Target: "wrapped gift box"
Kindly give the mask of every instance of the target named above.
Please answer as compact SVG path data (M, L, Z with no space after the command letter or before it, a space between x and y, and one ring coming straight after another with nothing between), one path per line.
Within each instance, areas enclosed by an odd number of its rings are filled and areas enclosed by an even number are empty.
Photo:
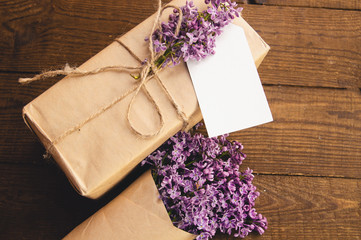
M156 136L149 138L141 138L130 130L126 117L127 108L134 92L128 89L134 89L136 82L127 72L113 71L108 71L81 77L66 77L53 86L23 108L23 116L25 121L47 149L51 148L51 154L68 178L74 187L81 195L91 198L97 198L107 191L128 174L139 162L182 128L183 123L177 114L173 106L158 83L153 79L149 80L146 84L148 90L158 104L164 119L164 126ZM175 67L163 69L158 75L164 83L170 94L189 118L189 128L203 119L186 65L182 63ZM139 62L121 45L115 41L78 68L82 70L92 70L100 67L117 65L140 66ZM134 102L130 117L136 128L145 133L153 131L159 127L160 122L158 114L145 94L141 91ZM145 37L149 36L155 16L153 15L124 35L119 39L139 58L145 60L148 56L148 42L144 41ZM269 46L260 37L242 18L236 18L233 23L242 26L245 31L256 65L260 64L269 50ZM129 92L122 100L95 118L76 128L96 112L116 99ZM207 8L203 0L194 0L195 5L201 10ZM171 4L181 6L185 4L185 0L173 0ZM165 22L170 12L166 12L162 18ZM69 133L59 141L55 141L65 133Z

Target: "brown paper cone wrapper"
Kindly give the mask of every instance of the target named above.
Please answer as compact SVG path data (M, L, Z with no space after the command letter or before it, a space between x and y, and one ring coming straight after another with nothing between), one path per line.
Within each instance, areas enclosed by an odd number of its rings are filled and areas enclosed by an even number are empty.
M195 235L186 232L175 227L172 223L169 217L166 209L159 197L158 191L149 170L140 177L122 193L108 204L86 220L66 236L64 240L97 240L101 239L112 240L185 240L191 240L195 238Z
M157 136L145 139L136 135L129 129L126 117L126 113L132 94L130 94L121 101L53 146L51 152L53 157L64 172L74 187L81 195L91 198L98 198L122 179L143 159L182 128L183 123L162 89L155 80L151 79L146 85L150 93L158 104L165 122L164 126ZM135 86L135 82L129 73L113 71L109 71L82 77L66 77L57 83L23 108L23 118L47 149L52 142L68 130L79 124L100 109ZM181 107L190 120L190 127L199 122L202 117L189 73L186 64L182 63L175 67L165 69L158 74L175 100ZM100 67L118 65L139 66L139 62L117 42L114 42L82 65L79 69L89 71ZM141 90L135 101L131 112L130 119L137 129L145 133L154 131L159 127L160 121L157 112ZM154 14L119 39L141 59L148 58L148 42L143 41L145 37L149 36L155 17ZM241 18L236 18L233 23L244 28L256 65L260 64L270 48L251 27ZM194 0L195 5L202 10L206 8L203 0ZM185 4L185 0L175 0L170 3L181 7ZM169 14L166 10L162 17L165 22Z

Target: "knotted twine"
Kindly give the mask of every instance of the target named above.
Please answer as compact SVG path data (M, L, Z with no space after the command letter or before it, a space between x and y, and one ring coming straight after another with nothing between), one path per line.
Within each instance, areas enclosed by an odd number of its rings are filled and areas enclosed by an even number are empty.
M155 62L164 52L157 53L154 51L152 35L157 28L161 32L161 17L165 9L170 8L176 9L179 13L179 17L175 33L176 37L179 33L183 15L181 10L178 6L170 5L162 6L162 1L158 0L158 7L155 19L149 38L149 43L148 48L150 55L150 59L144 62L119 39L114 40L117 42L123 47L140 63L144 63L144 65L137 67L123 65L107 66L87 71L82 71L76 68L72 68L66 65L64 69L43 72L31 78L19 78L19 83L26 84L36 81L41 80L60 75L78 77L96 74L108 71L118 71L131 73L138 72L139 74L139 79L133 78L138 81L136 85L120 96L116 98L109 104L104 106L97 111L82 122L69 129L52 141L47 149L47 154L48 156L54 146L69 135L75 132L92 120L96 118L118 103L131 93L135 92L127 108L126 121L133 133L143 138L148 138L158 135L164 126L164 119L158 104L148 90L145 84L152 78L156 79L167 97L183 122L182 130L186 129L189 123L188 118L184 112L171 95L160 78L156 75L164 68L156 66ZM143 133L136 129L130 119L130 112L133 106L134 102L140 91L142 89L148 99L156 110L160 120L160 124L157 130L152 133Z

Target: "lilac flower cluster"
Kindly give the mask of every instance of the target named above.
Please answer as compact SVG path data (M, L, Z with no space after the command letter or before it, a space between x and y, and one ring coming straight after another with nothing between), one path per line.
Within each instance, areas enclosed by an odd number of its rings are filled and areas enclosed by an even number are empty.
M214 54L215 40L217 36L221 34L222 28L231 22L236 16L238 17L242 9L237 7L237 4L229 0L205 0L205 3L209 5L206 10L200 13L191 0L187 1L185 6L181 7L183 15L180 31L178 35L175 35L175 33L179 17L178 10L175 9L173 13L169 17L169 22L161 24L161 29L156 30L152 35L154 48L156 53L164 53L156 60L156 65L159 67L164 67L168 65L173 66L178 64L181 60L187 61L191 59L201 60L207 56Z
M256 212L254 207L256 198L260 195L256 191L256 187L252 184L253 176L250 168L240 173L239 168L246 155L241 152L243 146L235 141L231 142L226 139L226 135L216 138L207 138L198 133L193 135L183 132L179 132L146 158L142 163L151 165L154 179L160 193L160 197L164 203L175 226L188 232L198 235L196 240L203 240L211 238L218 231L243 238L253 231L263 234L268 224L266 218Z

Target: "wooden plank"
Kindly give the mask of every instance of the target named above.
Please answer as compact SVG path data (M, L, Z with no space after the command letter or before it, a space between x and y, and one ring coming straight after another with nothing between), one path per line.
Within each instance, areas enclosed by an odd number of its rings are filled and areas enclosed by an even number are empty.
M79 196L77 194L66 181L62 173L54 167L44 167L12 164L12 165L1 164L0 171L0 189L1 193L0 200L0 224L1 228L0 235L0 239L60 239L66 234L65 231L70 230L69 225L75 225L81 222L83 216L97 209L97 202L93 202Z
M17 73L0 73L0 155L0 163L6 162L11 163L46 164L48 163L43 159L44 149L27 127L22 118L22 107L39 95L54 83L54 81L43 81L30 85L21 85L16 81L20 75Z
M269 224L269 228L261 238L257 235L253 235L248 239L356 239L360 239L361 233L361 229L359 225L361 212L360 210L361 184L360 180L343 179L296 177L274 176L256 176L254 182L261 194L259 198L256 202L256 207L257 211L267 217ZM220 236L214 239L223 240L238 239L225 236Z
M271 46L271 50L262 64L260 68L260 72L263 82L269 84L278 84L310 86L357 88L361 87L361 12L310 8L286 7L248 5L245 8L243 14L246 20L257 30L267 43Z
M361 228L359 227L361 196L361 179L343 179L284 176L273 176L261 175L255 177L254 182L261 194L256 203L256 209L269 219L269 228L261 239L358 239L361 233ZM102 199L96 201L79 197L56 168L52 167L6 164L2 164L0 170L0 223L2 227L0 234L0 239L59 239L122 191L122 187L118 187L109 195ZM214 239L237 239L230 237L219 235ZM256 238L252 235L249 239Z
M242 142L248 155L248 164L260 173L298 174L305 175L338 176L360 178L361 174L361 116L361 101L360 94L356 92L342 89L325 89L279 86L264 86L274 118L274 122L232 134L231 138ZM46 164L42 158L44 150L24 123L21 116L21 110L24 105L50 86L51 82L42 82L20 87L16 81L17 74L0 74L4 80L0 81L0 105L2 109L0 121L0 162L38 164Z
M7 71L17 71L38 72L45 69L56 68L62 66L67 62L73 65L80 65L113 41L115 37L128 31L156 11L153 1L118 1L114 2L94 1L90 0L84 1L66 1L62 0L50 1L38 1L28 0L26 1L4 1L0 6L0 12L2 15L0 31L0 47L3 51L0 61L0 70Z
M244 130L231 134L230 138L242 142L245 147L244 151L248 156L248 163L256 172L272 174L316 175L361 178L361 101L360 94L352 91L337 89L323 89L265 86L265 90L275 122Z
M47 1L35 2L29 0L12 3L6 0L2 7L2 12L6 12L0 26L0 47L3 51L0 61L0 71L38 72L43 70L62 66L67 62L73 65L79 65L95 54L111 42L116 35L126 32L154 12L155 7L153 1L117 1L111 6L103 1L76 1L66 2L59 0L48 3ZM360 54L361 50L360 40L361 12L324 9L251 5L246 5L244 12L244 16L249 22L272 47L271 51L262 65L260 71L264 83L292 85L361 88L361 80Z
M361 10L361 2L358 0L346 0L348 1L342 0L302 0L304 1L296 0L286 0L288 1L280 0L250 0L246 1L242 1L245 2L256 4L272 5L283 6L296 6L303 7L324 8L344 9L355 10Z

